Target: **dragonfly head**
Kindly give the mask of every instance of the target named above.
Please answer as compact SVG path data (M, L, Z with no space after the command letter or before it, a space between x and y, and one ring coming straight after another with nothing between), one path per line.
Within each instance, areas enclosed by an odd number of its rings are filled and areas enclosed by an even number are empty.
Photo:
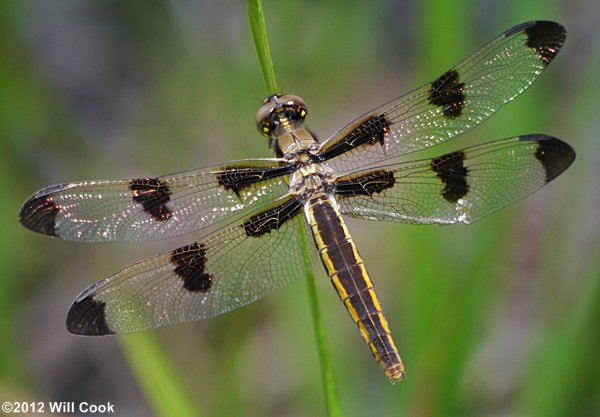
M301 125L307 117L307 107L303 100L299 97L294 95L288 95L274 94L267 98L257 112L256 117L257 128L261 134L267 137L277 136L284 132L293 130Z

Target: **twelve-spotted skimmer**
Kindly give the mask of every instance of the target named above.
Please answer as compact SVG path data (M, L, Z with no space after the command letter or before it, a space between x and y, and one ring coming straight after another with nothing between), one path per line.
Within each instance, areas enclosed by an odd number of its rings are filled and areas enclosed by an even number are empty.
M298 96L276 94L267 98L257 114L257 128L269 139L276 158L235 161L166 176L112 181L89 181L56 185L41 190L22 205L20 223L34 231L62 239L86 242L137 241L161 239L202 229L204 237L190 244L137 263L96 283L78 295L67 316L67 329L75 334L100 335L140 331L158 326L208 318L248 304L304 275L307 267L302 254L308 241L317 251L332 284L386 375L394 382L404 378L405 371L368 272L341 215L371 220L424 224L469 224L532 193L565 171L576 157L572 147L554 137L538 134L513 137L463 149L434 158L384 165L387 160L442 143L478 125L530 86L555 57L567 37L564 28L555 22L537 21L514 26L437 79L358 118L321 144L303 126L308 108Z

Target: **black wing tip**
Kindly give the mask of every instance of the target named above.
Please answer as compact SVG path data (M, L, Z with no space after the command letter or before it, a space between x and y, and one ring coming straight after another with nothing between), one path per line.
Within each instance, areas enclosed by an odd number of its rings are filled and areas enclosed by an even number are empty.
M505 32L503 36L507 37L523 33L527 37L526 46L534 50L542 61L546 66L557 56L566 39L567 33L565 27L559 23L551 21L541 21L532 21L523 23L512 28Z
M73 303L67 315L66 324L67 330L71 333L79 335L84 335L97 336L114 334L115 332L111 329L106 320L105 307L105 302L94 300L92 295L91 295Z
M573 148L565 142L559 139L545 135L529 135L521 138L521 140L532 140L537 141L538 145L535 154L536 159L541 163L545 170L546 174L546 181L549 182L557 177L570 167L576 158L576 154Z
M19 213L19 222L25 227L35 232L54 237L59 237L56 225L56 220L57 216L60 211L60 206L54 202L48 193L39 192L28 199L21 207Z

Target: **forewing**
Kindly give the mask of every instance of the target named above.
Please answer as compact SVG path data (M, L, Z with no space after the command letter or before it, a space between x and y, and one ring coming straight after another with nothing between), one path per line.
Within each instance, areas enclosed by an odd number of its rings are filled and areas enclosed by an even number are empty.
M330 165L339 171L350 171L377 163L384 160L413 152L442 143L480 124L500 108L528 88L558 53L566 38L566 31L559 23L538 21L521 24L510 29L433 81L372 111L340 130L323 144L322 160L330 160Z
M179 235L204 228L220 221L232 220L259 208L286 194L288 190L288 175L294 168L281 159L255 159L222 164L160 177L110 181L89 181L57 185L46 188L33 195L21 208L19 219L22 224L33 231L67 240L90 242L133 241L155 240Z
M342 213L357 218L408 223L435 224L471 223L532 193L559 175L570 166L575 157L574 149L558 139L543 135L527 135L492 142L443 155L437 158L384 167L340 177L335 186L337 199Z
M91 335L134 332L165 325L203 319L224 313L254 301L304 275L306 270L304 224L302 213L303 204L293 198L286 198L267 209L191 244L132 265L112 276L101 280L84 291L75 301L67 316L67 329L73 333Z

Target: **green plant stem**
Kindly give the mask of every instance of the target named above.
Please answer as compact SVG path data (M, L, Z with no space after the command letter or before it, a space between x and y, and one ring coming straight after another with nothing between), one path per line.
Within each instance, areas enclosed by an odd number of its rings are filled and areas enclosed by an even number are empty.
M320 311L312 269L309 267L307 270L306 279L312 316L316 339L319 351L319 356L322 373L323 384L325 392L327 410L330 417L338 417L342 415L337 394L337 388L325 335L322 317ZM308 246L306 252L308 254Z
M248 0L248 15L254 43L262 73L267 95L268 96L278 92L277 84L270 52L264 15L262 0Z
M319 307L312 269L309 244L306 233L302 232L304 244L304 259L306 272L306 279L314 329L319 355L327 410L329 417L338 417L342 415L337 394L337 389L332 367L324 329ZM262 0L248 0L248 15L255 45L267 93L267 96L277 92L277 86L271 58L266 29Z
M156 338L152 332L145 332L137 334L120 335L119 339L122 349L126 356L129 364L145 396L149 402L156 416L179 416L183 417L199 415L195 405L191 399L185 386L175 372L167 357L161 348Z

